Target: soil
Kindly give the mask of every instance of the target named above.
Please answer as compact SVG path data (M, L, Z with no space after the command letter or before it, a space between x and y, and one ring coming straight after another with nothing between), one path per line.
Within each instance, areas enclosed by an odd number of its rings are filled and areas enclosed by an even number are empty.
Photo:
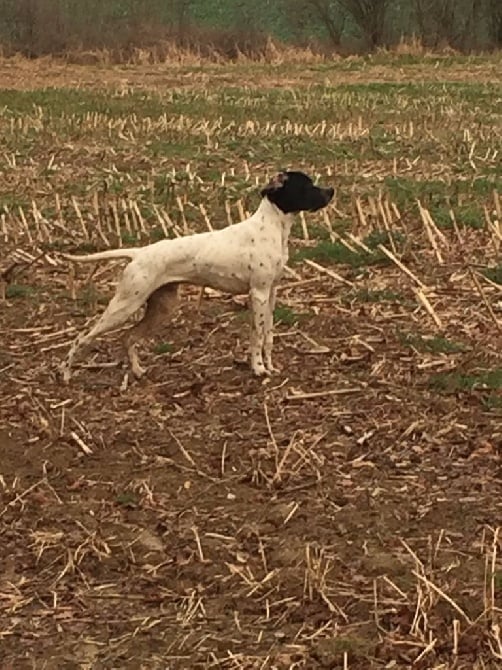
M82 358L69 385L62 384L57 368L71 339L95 310L65 297L58 267L33 265L23 277L36 293L5 300L1 314L0 381L0 486L0 579L2 668L97 668L408 668L496 668L494 625L501 612L500 541L497 528L502 517L500 417L484 409L476 392L438 395L426 384L430 371L395 339L394 324L407 317L400 305L387 312L387 322L370 320L366 305L343 309L336 299L338 288L305 268L305 283L290 286L298 305L316 306L298 328L278 325L275 353L281 372L265 383L252 377L244 359L248 333L241 302L225 296L207 296L197 309L197 291L185 289L179 313L140 354L148 375L121 388L126 370L119 336L101 338ZM164 341L172 343L172 353L155 355L155 346Z

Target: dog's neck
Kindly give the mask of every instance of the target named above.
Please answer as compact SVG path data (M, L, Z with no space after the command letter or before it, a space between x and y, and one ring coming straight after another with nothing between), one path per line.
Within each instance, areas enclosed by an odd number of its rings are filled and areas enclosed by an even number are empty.
M281 228L284 235L288 236L294 220L294 214L290 213L285 213L265 196L262 200L256 212L256 216L264 218L267 222L276 222Z

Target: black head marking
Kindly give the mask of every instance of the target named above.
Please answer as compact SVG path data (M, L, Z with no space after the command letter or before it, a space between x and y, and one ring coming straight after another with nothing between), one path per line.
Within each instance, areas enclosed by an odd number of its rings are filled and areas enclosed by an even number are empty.
M326 206L331 200L334 194L334 189L330 187L326 188L315 186L311 178L307 175L298 171L282 171L277 174L261 192L262 197L266 197L284 213L294 213L302 211L316 211Z

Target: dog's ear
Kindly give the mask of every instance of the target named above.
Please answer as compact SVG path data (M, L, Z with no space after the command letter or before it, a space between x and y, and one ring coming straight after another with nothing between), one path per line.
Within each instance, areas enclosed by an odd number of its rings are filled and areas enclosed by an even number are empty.
M285 171L281 171L273 177L267 185L260 191L262 198L276 191L283 187L284 183L287 181L288 177L287 173Z

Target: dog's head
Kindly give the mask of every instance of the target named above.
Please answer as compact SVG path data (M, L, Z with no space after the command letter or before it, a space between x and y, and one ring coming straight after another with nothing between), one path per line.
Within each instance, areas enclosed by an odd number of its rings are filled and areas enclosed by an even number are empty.
M284 213L296 213L302 211L316 211L326 206L332 200L334 193L334 189L330 187L326 188L315 186L312 179L302 172L294 171L284 171L277 174L261 192L262 197L266 197Z

